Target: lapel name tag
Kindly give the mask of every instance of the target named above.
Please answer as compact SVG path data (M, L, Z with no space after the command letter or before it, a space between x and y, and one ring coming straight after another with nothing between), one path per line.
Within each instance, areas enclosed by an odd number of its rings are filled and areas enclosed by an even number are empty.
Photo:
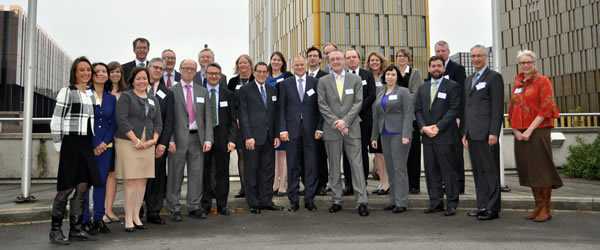
M276 79L276 83L279 83L283 81L284 79L285 78L281 78L277 80Z
M362 80L361 84L362 82L362 86L366 86L367 85L367 81L366 80Z
M311 87L311 89L306 92L306 93L309 97L315 94L314 88L313 90Z
M375 86L377 87L381 87L384 85L379 81L375 83Z
M350 95L354 94L354 90L352 89L346 89L345 92L346 95Z
M148 99L148 102L151 106L155 106L155 104L153 100L152 99Z
M392 100L397 100L398 98L398 97L395 93L394 95L390 95L389 98L390 102Z
M276 102L277 100L277 96L272 96L272 98L271 98L273 102Z
M205 103L205 101L204 97L196 97L196 103Z
M220 107L228 107L228 102L226 101L221 101L219 104Z
M243 86L240 84L236 86L235 89L238 90Z
M482 82L478 83L475 87L476 87L476 90L480 90L486 87L487 83L486 85L486 82Z
M158 90L156 94L162 99L163 99L167 96L166 95L162 90Z
M523 92L523 88L516 88L514 91L515 94L519 94Z
M447 95L446 93L439 92L437 95L438 98L442 99L446 99Z

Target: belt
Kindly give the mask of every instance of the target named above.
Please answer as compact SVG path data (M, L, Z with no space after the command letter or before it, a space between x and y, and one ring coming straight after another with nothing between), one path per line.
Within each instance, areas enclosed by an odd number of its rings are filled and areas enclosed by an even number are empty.
M189 130L189 134L197 134L198 132L198 130Z

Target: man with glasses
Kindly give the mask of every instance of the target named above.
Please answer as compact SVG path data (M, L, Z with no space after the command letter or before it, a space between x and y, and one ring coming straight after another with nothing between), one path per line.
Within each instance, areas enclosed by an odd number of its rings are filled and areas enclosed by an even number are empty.
M166 87L170 89L174 84L174 83L179 82L181 78L181 74L177 71L175 70L176 60L176 55L174 51L170 49L165 49L161 54L161 56L165 64L165 67L163 75L163 82L165 83Z

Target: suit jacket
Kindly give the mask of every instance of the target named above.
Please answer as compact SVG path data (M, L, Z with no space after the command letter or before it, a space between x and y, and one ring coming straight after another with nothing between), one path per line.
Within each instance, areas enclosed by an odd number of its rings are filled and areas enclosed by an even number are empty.
M181 150L186 151L190 134L188 115L186 108L186 100L184 94L184 88L181 83L177 83L171 87L174 99L171 106L168 111L173 112L173 118L170 126L174 135L174 140L177 146L177 150ZM193 81L193 98L196 118L196 123L198 127L196 135L202 143L207 142L214 143L212 120L211 116L209 114L211 106L209 100L209 96L208 91L199 84Z
M451 80L443 78L441 83L438 87L436 97L431 105L430 96L431 80L426 81L418 90L415 99L415 114L418 127L421 129L425 126L436 124L439 129L439 133L433 139L425 135L422 138L422 144L458 144L458 128L456 119L460 111L460 99L461 93L457 83Z
M181 80L181 73L175 70L173 71L174 73L174 82L172 84L173 86L176 82L180 82ZM166 77L163 72L163 74L162 81L166 83L167 81Z
M451 60L449 60L445 70L445 75L447 75L450 80L452 80L456 82L459 86L461 92L459 93L463 93L464 89L464 84L466 77L465 68L461 65ZM464 102L464 95L461 94L459 98L460 98L460 111L458 117L459 119L463 120Z
M342 134L334 127L334 122L342 118L349 129L349 138L361 138L360 121L359 113L362 107L363 91L361 80L359 77L350 73L346 73L344 79L344 93L342 93L342 100L340 101L336 85L336 82L333 74L329 74L320 78L317 87L319 109L324 120L323 125L323 140L342 140Z
M117 132L115 136L117 138L129 140L126 134L130 131L133 131L137 138L142 139L144 136L146 140L152 139L154 133L161 133L163 125L162 123L160 106L157 99L154 97L149 95L145 99L137 96L132 90L123 91L120 96L116 106L117 122ZM148 110L146 113L146 107Z
M99 145L103 142L108 145L113 142L113 138L117 128L116 115L116 97L111 94L107 91L104 91L102 98L102 105L94 105L94 134L92 142L94 148Z
M125 80L129 85L129 81L130 75L132 71L137 65L135 60L133 60L122 65L123 75ZM150 61L146 61L145 64L147 67ZM129 89L130 88L132 87L128 85Z
M317 88L318 80L307 75L304 90L303 99L301 102L297 88L297 77L293 76L288 78L279 85L279 112L278 116L279 122L279 132L288 131L290 139L294 139L304 134L308 134L313 135L316 130L322 130L322 120L318 105L318 99ZM301 131L301 120L304 127L305 131Z
M239 120L243 142L247 139L254 138L256 142L256 145L262 145L265 143L273 143L273 139L278 136L275 125L276 112L277 92L275 88L270 86L265 82L264 84L267 97L267 106L263 102L257 84L253 80L239 89Z
M173 132L171 126L165 126L168 124L172 124L174 116L172 110L168 109L173 106L173 98L174 100L173 92L167 88L166 84L163 82L163 78L161 78L156 92L156 94L151 86L149 89L149 94L153 96L158 100L161 110L161 118L164 125L162 131L159 137L158 144L168 146L171 137Z
M463 128L463 134L474 140L487 140L489 135L494 135L499 136L503 121L503 102L504 98L503 77L497 72L486 68L475 84L472 85L472 79L476 76L473 74L467 78L464 84L464 96L465 104Z
M423 79L419 70L415 68L411 67L411 71L409 80L408 85L407 87L412 95L414 95L417 91L419 87L423 84Z
M361 110L359 114L362 120L362 121L366 121L370 123L372 120L372 105L375 100L376 96L376 91L375 80L372 73L369 71L358 68L358 72L360 76L363 89L363 100ZM347 73L351 73L351 69Z
M214 126L214 134L215 146L223 151L226 151L228 142L232 142L235 143L237 138L238 129L236 124L237 116L237 99L232 91L230 91L222 85L219 86L218 111L218 118L219 122L218 126Z
M395 86L388 97L388 99L385 110L381 107L381 101L386 92L385 88L378 93L376 100L372 106L373 114L373 125L372 129L371 140L377 140L383 131L384 125L387 131L400 134L404 138L412 138L414 114L413 104L414 105L412 96L407 88L399 86Z
M319 79L324 76L328 74L328 73L320 69L319 69L316 74L316 76L314 76L314 78ZM308 72L307 73L308 75Z

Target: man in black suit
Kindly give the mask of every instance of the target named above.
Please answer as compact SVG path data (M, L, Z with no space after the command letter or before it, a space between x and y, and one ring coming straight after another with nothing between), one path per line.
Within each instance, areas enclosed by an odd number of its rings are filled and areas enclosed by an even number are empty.
M136 38L133 42L133 49L136 58L132 61L126 63L122 65L123 72L125 79L129 79L132 70L136 67L148 67L149 62L147 61L147 57L149 50L150 45L149 41L145 38L139 37L141 38ZM131 86L128 87L131 88Z
M369 140L371 135L372 125L372 105L376 97L376 89L374 77L371 72L359 68L360 62L360 54L354 49L346 50L345 57L348 68L348 72L358 76L361 78L363 93L363 100L361 109L359 116L361 119L360 125L361 131L361 151L363 166L365 181L366 181L369 174L369 163L368 152ZM344 174L344 180L346 188L344 195L353 195L353 189L352 185L350 164L346 156L344 154L344 162L343 166Z
M209 96L209 100L213 109L209 112L212 117L214 129L214 144L211 151L204 154L204 164L205 168L204 175L204 194L201 201L204 211L210 211L212 206L212 198L216 199L218 213L226 216L230 214L227 204L227 199L229 191L229 170L230 152L234 150L236 146L235 142L237 135L237 130L234 124L237 118L235 113L237 102L233 93L224 86L219 84L221 76L221 68L217 63L212 63L207 66L206 72Z
M161 54L162 59L165 63L165 67L163 75L163 81L167 87L167 88L171 88L173 84L180 81L181 77L181 75L176 69L175 71L176 59L176 55L174 51L170 49L165 49Z
M469 150L475 183L477 203L477 210L469 212L469 216L476 217L480 220L489 220L497 218L501 207L500 172L499 167L494 156L497 147L503 120L503 105L504 97L503 78L499 73L490 69L487 65L488 57L487 58L488 49L481 45L476 45L471 50L471 59L476 72L465 80L465 104L462 143Z
M464 90L464 84L466 76L465 69L463 66L449 59L450 52L448 43L442 40L435 43L435 54L443 59L444 61L445 72L443 73L443 77L447 79L455 81L459 86L462 94ZM465 179L464 160L463 153L463 149L462 145L458 144L457 147L457 157L458 155L456 166L459 182L459 190L461 194L464 194ZM460 128L463 117L464 105L464 97L461 93L460 97L460 111L457 118L458 123Z
M287 78L279 88L279 113L278 117L279 121L279 133L281 141L289 141L287 152L288 174L288 197L291 206L289 210L294 212L299 209L299 179L302 174L304 177L305 194L304 195L305 206L310 212L316 209L314 199L317 190L318 174L318 167L316 163L317 144L316 140L321 139L322 132L316 132L321 129L322 121L318 106L318 99L316 91L318 79L306 75L305 58L299 54L293 58L292 64L294 76Z
M200 66L200 69L196 74L194 78L194 82L202 83L202 86L206 88L207 86L207 81L206 70L208 65L215 62L215 56L213 51L209 48L205 46L205 48L200 51L198 55L198 62ZM221 79L219 80L219 84L225 86L223 87L227 87L227 77L223 74L221 72Z
M459 199L456 165L456 144L458 144L458 127L456 121L460 107L460 97L462 93L456 82L443 78L444 66L443 58L436 56L429 58L429 72L432 78L420 86L415 96L415 113L417 124L423 136L422 140L425 165L426 180L430 202L429 208L424 213L432 213L444 211L444 204L443 199L444 193L441 183L444 183L447 203L446 211L444 215L449 216L455 215Z
M163 206L163 202L165 198L167 181L166 168L167 155L165 152L168 146L172 134L171 127L167 126L163 126L155 152L155 178L148 179L146 186L146 190L144 198L146 206L147 216L147 221L154 224L165 224L165 220L160 217L160 211ZM154 58L149 62L150 84L149 94L156 97L159 102L161 112L161 116L163 124L171 123L173 118L173 112L167 109L172 106L173 98L173 94L165 84L162 79L162 73L164 69L164 61L160 58Z
M326 195L327 189L328 175L327 154L325 148L324 141L320 138L317 142L317 158L316 160L318 168L318 174L317 195ZM313 46L307 50L306 54L308 63L308 69L307 74L312 77L318 79L328 74L325 71L321 70L322 53L319 49ZM322 134L322 131L318 130L316 131Z
M276 89L265 84L268 74L268 68L267 64L263 62L258 62L254 68L254 74L255 78L254 82L249 83L240 88L239 93L239 120L242 136L244 143L244 148L246 187L246 197L251 213L256 214L260 213L262 209L269 210L282 210L282 207L274 205L272 201L273 193L272 187L274 182L274 160L275 156L274 147L280 146L280 141L277 135L275 124L276 112L277 93Z

